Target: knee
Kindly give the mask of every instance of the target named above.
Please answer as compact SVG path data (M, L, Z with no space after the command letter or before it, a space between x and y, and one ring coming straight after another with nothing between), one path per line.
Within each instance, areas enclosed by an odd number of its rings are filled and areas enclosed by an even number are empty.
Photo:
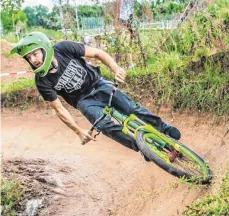
M136 114L140 112L142 108L141 105L136 103L137 104L134 103L129 106L125 107L125 110L122 111L127 115L134 114Z

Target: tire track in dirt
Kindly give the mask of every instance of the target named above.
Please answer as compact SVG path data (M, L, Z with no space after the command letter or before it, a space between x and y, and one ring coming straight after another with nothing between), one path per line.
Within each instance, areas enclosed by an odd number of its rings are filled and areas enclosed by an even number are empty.
M161 169L154 164L145 162L143 158L140 154L126 148L103 136L98 136L98 141L89 143L85 146L81 146L76 135L69 129L54 115L52 111L44 111L34 108L19 113L14 111L4 109L2 116L2 157L4 161L15 160L19 158L26 161L43 160L49 162L49 175L61 173L61 179L64 184L58 197L56 193L51 194L54 199L50 198L50 206L41 210L40 215L68 216L83 215L97 216L110 215L130 216L163 215L167 216L177 215L183 211L185 207L205 193L216 190L217 186L206 188L203 187L190 189L188 185L178 184L178 180ZM173 124L177 126L181 129L183 136L182 141L207 160L215 173L220 169L225 171L229 153L229 134L224 137L228 124L223 123L218 126L212 126L211 120L207 117L200 117L174 114L174 120ZM89 125L77 111L71 112L79 124L89 129ZM170 121L170 117L164 113L163 119Z

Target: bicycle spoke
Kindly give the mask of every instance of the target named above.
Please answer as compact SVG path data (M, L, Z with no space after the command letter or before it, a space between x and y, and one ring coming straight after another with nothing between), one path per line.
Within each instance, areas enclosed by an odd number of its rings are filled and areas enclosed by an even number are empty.
M178 177L184 177L189 181L200 183L209 183L212 177L211 171L203 160L186 146L174 140L168 138L156 140L159 138L157 137L150 137L150 134L146 133L144 135L144 131L140 131L137 138L137 142L140 150L145 154L147 154L148 158L152 161L171 174ZM173 145L174 143L174 147L169 145ZM151 140L148 138L152 138Z

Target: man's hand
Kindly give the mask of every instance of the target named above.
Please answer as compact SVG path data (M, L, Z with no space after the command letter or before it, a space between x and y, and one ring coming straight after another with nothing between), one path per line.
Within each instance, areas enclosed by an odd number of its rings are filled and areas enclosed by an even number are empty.
M83 145L90 141L91 140L96 141L96 139L92 136L92 132L88 130L79 130L81 131L76 132L79 137L80 137L81 143Z
M115 75L115 80L119 82L124 83L125 81L126 73L124 69L119 67L120 68L118 68L114 71Z
M70 128L80 137L81 143L83 145L90 141L90 140L94 140L95 141L96 139L92 137L92 132L87 130L82 129L74 120L73 118L66 108L62 105L61 101L57 98L57 99L51 102L51 106L55 109L57 116Z

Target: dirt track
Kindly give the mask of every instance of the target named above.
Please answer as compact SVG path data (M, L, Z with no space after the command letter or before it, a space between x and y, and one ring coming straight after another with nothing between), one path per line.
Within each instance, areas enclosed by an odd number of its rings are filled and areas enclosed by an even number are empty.
M2 147L3 171L5 175L15 174L26 187L26 198L44 198L43 207L39 215L68 216L106 216L110 215L129 216L168 216L181 215L186 206L206 193L217 191L217 184L208 188L195 188L189 189L188 185L180 184L176 178L170 175L151 163L145 162L141 155L126 148L101 135L98 137L98 141L81 146L76 135L61 122L52 111L47 111L36 108L20 112L4 109L2 113L2 135L1 139ZM217 126L213 126L210 118L175 114L173 124L180 128L183 136L181 140L208 161L215 174L220 170L224 173L226 165L229 161L229 134L225 135L228 127L228 123ZM14 61L2 55L2 72L14 72L28 67L23 60L15 57ZM72 113L77 121L85 128L90 128L89 124L75 109ZM12 45L4 42L2 52L8 52ZM161 117L169 123L172 116L160 113ZM5 77L3 81L13 80L16 76Z
M186 206L207 192L215 191L218 187L188 189L188 185L177 184L178 180L151 163L145 162L141 155L124 147L101 135L98 137L98 141L81 146L76 135L61 122L52 111L47 111L31 108L30 110L19 112L4 109L2 116L2 149L3 161L7 164L5 172L15 172L21 178L29 177L31 182L25 184L34 184L33 188L39 183L47 186L44 193L34 194L34 196L46 196L50 207L42 209L40 215L68 216L106 216L110 215L131 216L162 216L180 215ZM228 124L212 127L212 121L206 117L198 117L175 114L173 124L181 129L183 136L182 141L208 161L215 175L220 168L224 171L229 160L229 134L225 134L227 130ZM74 118L84 127L89 129L89 123L77 111L73 111ZM164 120L170 122L171 116L160 113Z

